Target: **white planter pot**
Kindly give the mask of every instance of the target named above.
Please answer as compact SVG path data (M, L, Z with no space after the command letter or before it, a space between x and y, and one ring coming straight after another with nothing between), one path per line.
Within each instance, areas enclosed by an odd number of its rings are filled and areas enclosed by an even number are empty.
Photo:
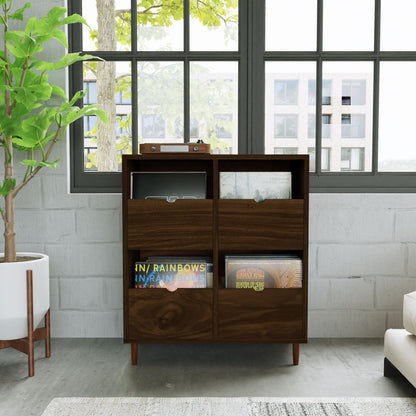
M35 257L36 259L22 262L4 263L0 263L0 340L11 340L25 337L28 335L27 326L27 307L26 270L33 270L33 298L34 330L38 326L44 317L50 306L49 289L49 258L47 255L35 253L17 253L18 257L23 256Z

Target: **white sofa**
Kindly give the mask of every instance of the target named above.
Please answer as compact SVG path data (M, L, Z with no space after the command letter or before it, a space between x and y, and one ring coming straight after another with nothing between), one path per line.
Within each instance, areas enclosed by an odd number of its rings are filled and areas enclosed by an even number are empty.
M398 371L416 388L416 291L404 295L403 310L403 323L404 329L388 329L385 334L384 343L384 353L385 357L384 364L384 376L392 376Z

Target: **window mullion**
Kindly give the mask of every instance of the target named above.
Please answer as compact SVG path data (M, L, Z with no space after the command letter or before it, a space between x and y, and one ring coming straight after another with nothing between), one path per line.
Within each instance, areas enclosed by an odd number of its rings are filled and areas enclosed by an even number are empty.
M322 74L323 63L322 59L323 45L323 0L317 0L317 51L318 55L316 71L316 87L315 132L316 137L315 148L315 171L317 174L321 174L322 138L322 83L323 85Z
M184 64L184 120L183 124L184 138L184 142L187 143L190 141L190 63L189 59L190 37L190 5L189 0L184 0L183 8L184 12L184 51L185 57L183 62Z
M249 107L250 121L248 133L248 153L259 154L264 154L265 148L264 112L265 106L265 63L264 59L265 43L265 0L259 0L255 2L249 2L250 7L249 14L249 28L251 27L248 38L248 58L250 67L248 79L248 85L249 91L248 95L250 108Z
M379 103L380 71L380 39L381 17L381 0L376 0L375 3L374 48L376 58L374 62L373 79L373 140L372 147L373 145L372 158L372 172L377 175L378 169L378 139L379 111Z

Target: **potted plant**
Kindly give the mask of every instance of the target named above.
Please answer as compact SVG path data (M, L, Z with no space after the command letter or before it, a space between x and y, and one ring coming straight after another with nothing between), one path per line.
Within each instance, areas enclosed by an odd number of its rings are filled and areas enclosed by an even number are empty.
M15 228L15 199L21 190L29 184L42 168L55 168L60 160L50 160L52 151L56 143L64 136L67 126L79 118L89 115L96 115L106 122L106 114L95 105L79 107L75 103L84 96L82 90L69 99L61 87L49 84L48 77L49 71L64 69L73 63L94 57L75 53L66 54L57 62L46 62L38 57L45 43L53 38L67 48L67 39L63 29L67 24L80 23L86 24L85 20L79 15L66 16L66 8L54 7L42 18L33 17L27 20L24 30L10 30L10 23L16 20L23 21L24 11L32 6L28 3L18 10L12 10L12 0L0 0L0 23L3 27L3 50L0 50L0 146L4 151L4 179L0 183L0 195L5 201L0 206L0 210L4 223L4 256L0 264L0 340L10 340L27 336L26 308L26 269L33 269L33 286L34 328L37 327L49 308L49 259L47 255L32 253L16 253ZM24 152L25 158L20 163L26 167L21 179L14 176L14 156L15 152ZM48 106L48 102L53 95L61 98L63 104L53 107Z

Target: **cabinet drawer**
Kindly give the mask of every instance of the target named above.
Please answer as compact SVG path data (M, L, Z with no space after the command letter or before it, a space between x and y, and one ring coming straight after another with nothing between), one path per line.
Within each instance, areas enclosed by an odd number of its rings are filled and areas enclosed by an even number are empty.
M255 246L256 250L300 250L304 248L304 200L266 200L262 202L256 202L252 200L218 200L218 210L219 248L223 250L252 250Z
M176 248L198 250L212 250L213 205L211 200L178 200L172 203L162 200L129 200L127 206L127 242L129 249L164 250L171 250Z
M220 289L218 299L219 305L218 328L218 337L220 341L237 342L300 342L306 339L306 328L304 304L304 294L303 289L266 289L260 293L253 290L237 289Z
M170 292L164 289L128 289L128 323L129 339L139 342L154 341L161 342L165 341L172 342L199 340L212 341L212 321L213 293L212 289L178 289L174 292Z

